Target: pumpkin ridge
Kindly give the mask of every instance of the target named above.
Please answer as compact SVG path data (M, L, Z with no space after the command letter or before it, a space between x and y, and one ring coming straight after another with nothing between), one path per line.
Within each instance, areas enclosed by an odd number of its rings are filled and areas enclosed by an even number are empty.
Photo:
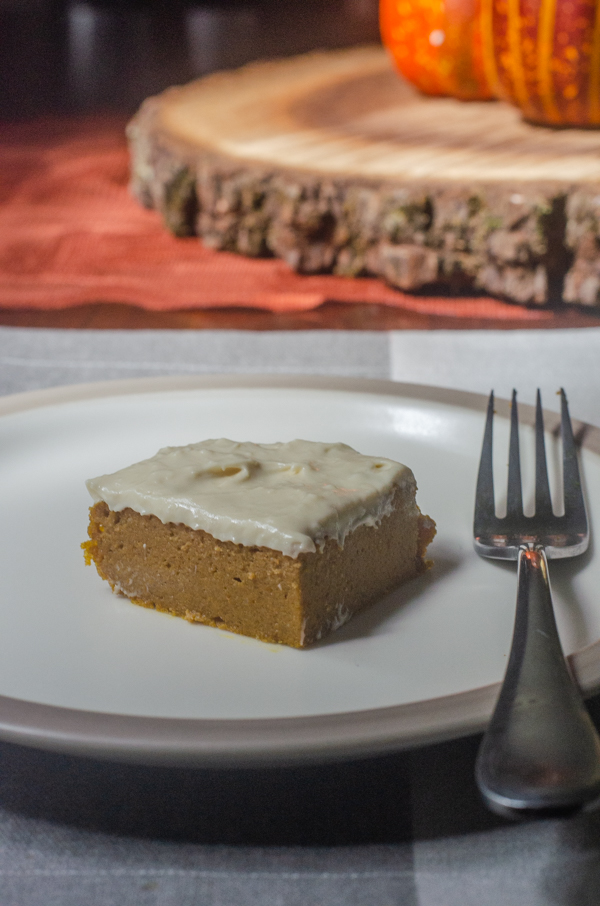
M556 0L543 0L541 5L538 35L537 55L538 59L537 72L538 90L545 114L550 122L560 123L560 114L556 102L554 83L551 68L551 64L554 51L554 37L556 13Z
M589 89L588 97L590 121L593 124L600 124L600 3L596 9L590 58Z
M520 0L507 0L507 34L510 59L510 73L513 85L513 90L518 103L527 115L531 108L530 97L527 88L521 46L522 38Z
M483 52L483 62L485 75L492 91L498 95L500 88L500 81L495 56L493 34L493 10L494 0L481 0L480 13L480 18Z

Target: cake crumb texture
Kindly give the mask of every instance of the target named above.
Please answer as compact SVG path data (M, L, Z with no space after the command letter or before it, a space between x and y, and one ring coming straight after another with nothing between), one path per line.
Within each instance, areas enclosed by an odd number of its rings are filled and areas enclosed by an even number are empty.
M164 523L154 515L141 515L130 508L114 513L103 500L90 507L89 540L82 544L87 564L94 563L100 576L136 604L265 641L303 649L339 627L356 612L379 599L399 585L426 570L425 550L435 534L435 523L421 513L414 500L414 489L397 488L392 512L376 526L363 525L348 535L342 548L330 538L319 551L301 553L296 559L266 547L251 547L218 540L206 532L182 524Z

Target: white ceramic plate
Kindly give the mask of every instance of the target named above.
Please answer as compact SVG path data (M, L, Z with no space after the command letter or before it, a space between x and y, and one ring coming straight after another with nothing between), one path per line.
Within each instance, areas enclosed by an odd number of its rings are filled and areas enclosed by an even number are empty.
M392 383L346 380L226 377L149 380L89 385L14 396L0 400L0 573L3 593L0 608L0 737L22 743L109 758L170 764L246 764L346 757L407 747L473 731L484 725L505 666L513 620L516 581L514 565L482 561L473 553L471 535L473 497L486 400L476 395ZM84 480L154 454L158 448L220 436L263 442L302 438L346 442L362 452L406 461L417 475L420 507L438 522L438 535L430 551L436 564L429 573L386 598L313 649L301 651L265 644L140 608L113 594L92 568L85 567L80 545L86 536L88 498ZM587 692L600 688L600 561L590 552L585 557L551 566L558 618L564 645ZM582 458L593 529L600 495L600 431L586 428ZM496 426L499 443L507 443L507 420L501 406ZM557 458L554 415L547 424L552 464ZM523 406L522 422L531 421L531 411ZM506 454L496 456L500 472Z

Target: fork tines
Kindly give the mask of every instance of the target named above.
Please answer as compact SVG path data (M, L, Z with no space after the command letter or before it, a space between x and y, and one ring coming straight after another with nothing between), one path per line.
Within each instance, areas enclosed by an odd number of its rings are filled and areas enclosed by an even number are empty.
M579 527L585 519L585 508L577 459L577 453L565 391L561 387L561 430L563 457L563 482L565 515L560 517L554 515L549 484L544 435L544 424L540 391L537 391L535 423L535 514L529 518L523 515L523 506L518 424L517 394L514 390L512 395L506 517L496 518L495 510L493 468L493 439L494 393L490 394L477 484L474 529L476 538L489 533L491 528L500 533L508 533L510 524L525 519L530 523L532 532L540 531L546 534L559 526L563 531L572 523Z
M513 388L511 408L511 427L509 445L509 457L507 499L507 517L523 516L522 491L519 443L517 399L517 392ZM542 454L545 462L545 452L542 448ZM543 424L542 426L542 445L543 443Z
M566 394L561 387L561 430L563 450L563 469L564 505L566 514L575 510L585 513L585 506L577 456L577 450L568 409Z

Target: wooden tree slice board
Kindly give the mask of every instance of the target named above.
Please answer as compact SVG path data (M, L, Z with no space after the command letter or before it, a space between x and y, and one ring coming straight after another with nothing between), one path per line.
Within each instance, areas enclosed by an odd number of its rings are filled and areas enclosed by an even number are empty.
M406 291L442 285L459 293L472 288L525 304L570 303L600 306L600 130L555 130L523 123L517 110L500 102L466 102L421 96L397 76L381 47L366 47L254 64L235 71L215 74L147 100L129 126L134 192L143 203L161 210L167 226L179 235L197 234L211 247L253 255L277 255L299 271L378 275Z

